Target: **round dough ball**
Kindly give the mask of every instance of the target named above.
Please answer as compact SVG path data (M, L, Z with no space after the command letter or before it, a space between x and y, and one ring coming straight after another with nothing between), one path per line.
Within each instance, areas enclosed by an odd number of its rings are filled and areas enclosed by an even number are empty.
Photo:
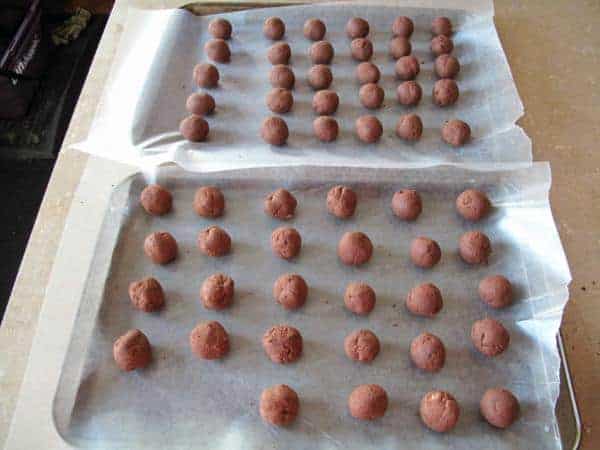
M452 32L452 24L449 18L441 16L442 17L436 17L432 22L431 29L432 35L440 35L451 36Z
M209 115L213 113L215 108L215 100L210 94L206 93L192 93L186 101L186 108L190 114L202 116Z
M357 266L367 263L371 258L373 251L373 246L368 236L361 232L346 232L339 241L338 248L338 256L343 264Z
M356 71L356 77L360 84L373 83L377 83L380 79L380 72L377 66L371 62L362 62L357 66Z
M116 363L120 370L125 371L130 371L141 368L147 367L152 362L152 353L149 341L144 333L137 329L133 329L128 331L114 342L113 347L113 356Z
M200 296L204 307L211 310L222 310L231 306L234 294L234 280L230 277L222 273L216 273L205 279L201 287Z
M435 104L442 107L453 105L458 99L459 95L459 91L457 83L452 79L439 79L434 85L432 93L434 105Z
M230 62L231 57L231 53L229 47L227 43L224 39L211 39L205 44L204 49L209 59L221 63L226 63Z
M468 124L460 120L452 119L445 122L443 126L441 131L442 139L447 143L455 147L459 147L463 145L469 141L471 136L471 130Z
M329 213L341 219L346 219L354 215L357 203L357 194L349 187L341 185L333 186L328 192L326 202Z
M328 66L321 64L312 66L308 73L307 78L308 84L315 90L327 89L331 84L333 80L333 76L331 70Z
M398 58L410 55L412 51L412 47L410 41L405 37L398 36L391 39L389 43L389 50L390 56L394 59L398 59Z
M458 421L460 414L460 408L457 401L450 393L443 391L429 391L422 399L420 405L420 415L423 422L429 429L440 433L444 433L449 431L455 427Z
M306 38L314 41L318 41L322 40L325 35L326 31L326 27L324 23L320 20L316 18L309 18L304 24L303 29L303 33Z
M282 384L269 387L261 393L259 410L261 417L267 422L273 425L280 426L286 426L294 422L298 414L299 408L299 399L297 393L287 385Z
M289 220L294 216L297 205L297 200L290 192L284 189L280 188L269 194L265 200L264 205L264 209L265 213L281 220Z
M210 360L223 358L229 351L230 347L228 334L224 327L217 321L206 321L198 324L192 331L189 337L189 341L192 352L200 358Z
M144 242L144 252L155 264L166 264L174 260L177 256L178 252L178 248L176 240L170 233L163 231L154 232L147 236Z
M414 26L413 22L409 17L405 16L397 16L392 25L392 34L395 36L399 36L407 38L410 38L414 30Z
M315 64L330 64L334 56L334 49L330 42L326 41L317 41L311 45L309 51L309 55L314 65Z
M215 18L209 23L208 30L211 35L215 38L223 39L226 40L230 39L232 32L232 27L231 23L227 20L223 18Z
M444 35L439 35L432 38L430 45L431 50L434 55L438 56L444 54L449 54L453 51L454 47L452 39Z
M282 42L277 42L269 48L267 53L267 57L271 64L276 65L280 64L287 65L291 57L291 49L288 43Z
M381 386L374 384L364 384L355 388L350 395L348 401L348 405L350 413L354 418L364 420L374 420L383 416L387 410L388 404L388 397L386 392Z
M365 38L357 38L351 41L351 54L354 59L358 61L366 61L370 60L373 54L373 44L369 39Z
M434 69L438 77L443 78L454 78L459 73L460 69L460 64L457 58L451 55L447 54L440 54L435 60L434 65Z
M480 403L480 409L481 415L485 418L487 422L496 427L504 429L513 424L519 416L520 409L520 405L518 400L511 391L503 388L492 388L487 390L482 397Z
M281 117L271 116L265 119L262 123L260 132L263 140L269 144L279 146L285 145L289 136L289 131L286 122Z
M276 325L267 330L263 336L262 340L262 344L265 352L272 362L283 364L294 362L301 356L303 348L303 340L299 331L294 327L287 325Z
M278 17L270 17L265 20L263 27L263 32L265 37L271 40L280 40L284 36L286 28L284 22Z
M346 337L344 343L344 347L346 354L351 360L363 362L369 362L373 361L380 351L380 343L376 335L368 329L360 329L353 332Z
M413 314L426 317L433 317L439 313L443 307L443 300L441 292L438 287L431 283L425 283L413 287L409 292L406 299L406 307Z
M365 37L369 34L369 23L365 20L361 18L357 17L353 17L347 22L346 27L346 32L349 38L354 39L358 38Z
M418 218L422 211L422 201L419 193L416 190L406 189L395 192L392 198L391 207L394 214L402 220L413 221Z
M479 231L469 231L462 235L459 241L459 253L464 262L471 264L487 264L490 255L492 251L490 240L485 234Z
M417 237L412 242L410 252L412 263L421 268L430 268L436 265L441 260L441 250L437 242L427 237Z
M375 292L368 284L360 282L353 282L347 285L344 297L344 302L347 309L356 314L361 315L367 315L374 309L376 301L376 296Z
M210 226L199 233L197 241L197 244L201 252L208 256L215 257L220 257L229 253L231 248L231 239L226 231L217 226Z
M419 62L416 57L411 55L401 57L396 61L395 66L395 71L398 78L402 80L411 80L416 78L420 71L420 67Z
M422 90L421 86L417 82L413 80L408 80L410 81L405 81L399 84L396 91L397 97L399 103L405 106L416 106L420 101L422 97Z
M142 207L151 215L161 216L171 211L172 205L172 195L167 189L157 184L153 184L146 186L141 193L140 200Z
M193 209L200 217L213 218L221 217L224 213L225 203L224 195L218 187L214 186L202 186L196 191L193 202Z
M507 278L501 275L490 275L481 280L478 287L478 292L481 300L490 306L497 309L506 307L512 304L513 300L513 292L511 283Z
M280 276L273 285L273 295L276 301L286 309L291 310L297 309L303 306L306 301L308 293L308 286L305 280L298 274L289 273Z
M291 259L297 256L300 252L302 243L300 234L297 230L291 227L279 227L272 232L271 239L271 247L274 254L284 259Z
M289 66L283 65L275 65L271 70L269 75L269 79L272 86L276 88L293 89L295 82L295 76L293 70Z
M359 91L359 98L362 105L367 108L371 109L375 109L380 108L383 102L384 98L384 90L378 85L374 83L369 83L362 85Z
M485 318L474 323L471 330L471 339L474 345L482 354L490 357L494 357L502 353L508 348L510 341L510 335L504 326L499 322L494 319L489 318Z
M336 119L330 116L318 116L313 122L313 128L315 135L320 141L325 142L331 142L337 139L339 131L339 127Z
M468 189L461 193L456 200L456 208L458 212L464 219L475 222L480 220L489 214L491 207L491 203L485 193L474 189Z
M321 115L331 115L336 112L339 105L339 98L336 92L331 90L324 89L324 90L317 91L313 97L312 104L313 109L316 114Z
M404 140L411 141L417 141L421 138L423 130L423 126L422 122L420 118L417 114L412 113L410 114L405 114L400 116L397 123L396 128L396 132L397 136Z
M273 88L267 95L266 99L266 103L269 109L273 112L282 114L289 112L292 108L294 101L292 93L290 90L282 88Z
M443 342L435 335L428 333L423 333L412 340L410 347L410 353L411 359L415 366L420 369L429 372L437 372L444 367L446 354Z
M141 280L130 283L128 290L129 296L132 303L136 308L146 312L154 312L160 310L164 306L165 300L164 292L159 281L154 278L149 277Z
M370 115L366 115L358 118L355 123L356 130L358 138L362 141L366 143L373 143L379 140L383 132L383 128L381 123L377 117Z
M213 64L207 63L198 63L194 68L193 73L193 77L198 86L204 88L213 88L218 86L219 78L219 73L217 68Z
M202 142L206 140L208 136L209 130L209 126L207 122L203 117L196 115L192 114L185 118L180 122L179 130L183 137L189 141L194 142Z

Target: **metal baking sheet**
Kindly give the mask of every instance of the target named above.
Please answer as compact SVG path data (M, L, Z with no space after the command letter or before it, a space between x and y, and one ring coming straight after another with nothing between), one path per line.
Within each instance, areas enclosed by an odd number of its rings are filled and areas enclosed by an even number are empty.
M450 166L415 170L300 167L227 171L209 174L190 173L171 166L134 176L116 188L105 220L53 406L55 425L66 441L80 448L208 448L215 449L310 448L425 448L547 449L562 448L554 408L559 391L560 358L554 341L568 294L570 274L549 207L550 172L547 164L537 163L528 168L479 172ZM459 219L454 210L454 198L468 186L486 190L494 205L494 213L477 227L489 234L494 251L488 267L467 267L456 254L458 236L474 226ZM270 232L281 223L266 216L262 210L264 196L279 186L289 188L299 201L296 217L290 222L304 237L301 256L291 263L274 258L269 247ZM297 423L287 429L276 429L261 422L257 402L262 388L277 383L287 383L301 395L301 410ZM426 430L417 414L420 397L433 387L453 392L462 407L461 420L453 432L443 436ZM485 388L500 385L510 388L522 402L522 418L506 431L493 430L479 417L478 402ZM145 331L154 347L155 362L148 369L132 373L119 373L112 359L112 341L133 326ZM290 323L303 333L306 351L297 363L287 366L274 365L265 357L259 340L266 329L276 323ZM232 351L224 361L200 361L191 354L187 336L199 320L218 319L231 334ZM371 423L359 423L347 414L346 399L354 386L364 383L380 383L391 397L386 417ZM474 352L468 335L472 322L487 315L500 319L511 332L511 346L503 355L491 360ZM407 351L411 339L425 330L441 336L448 350L446 367L437 375L424 374L411 367ZM220 314L202 309L198 296L202 280L218 270L232 275L237 285L233 308ZM443 311L434 320L412 317L404 308L404 297L411 286L429 279L441 287L445 302ZM149 275L159 278L167 293L167 307L160 314L148 314L132 309L127 294L128 282ZM299 272L311 286L306 306L297 312L285 312L272 300L272 283L282 272ZM337 262L336 245L344 230L360 229L370 236L376 248L371 262L363 268L348 268ZM477 285L482 276L502 272L514 282L517 302L505 311L490 311L477 298ZM356 328L371 328L382 341L382 352L371 365L358 365L345 358L343 337ZM161 228L172 232L179 242L181 258L162 268L148 263L141 247L146 234ZM190 205L196 188L207 183L219 185L226 196L227 208L224 218L213 222L195 216ZM377 292L377 306L368 318L354 317L343 308L343 292L347 282L358 279L368 281ZM337 183L351 184L360 195L356 217L348 221L333 219L325 210L326 190ZM233 238L232 255L216 260L202 256L195 246L197 232L214 222L226 229ZM397 222L388 208L392 192L407 186L421 190L425 211L415 224ZM161 218L147 216L138 204L138 196L146 183L158 181L174 193L174 213ZM416 270L409 262L408 249L412 237L428 234L442 245L442 262L431 271Z

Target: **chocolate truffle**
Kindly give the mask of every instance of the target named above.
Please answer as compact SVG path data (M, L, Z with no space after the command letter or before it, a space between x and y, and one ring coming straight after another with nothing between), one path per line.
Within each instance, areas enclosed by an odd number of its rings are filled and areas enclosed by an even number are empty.
M209 23L208 28L209 33L215 38L223 39L226 40L230 39L232 32L232 27L231 23L227 20L223 18L215 18Z
M116 363L120 370L125 371L130 371L141 368L147 367L152 362L152 353L150 344L144 333L137 329L133 329L128 331L114 342L113 347L113 356Z
M307 75L307 79L308 83L314 90L327 89L331 84L333 80L331 69L325 65L320 64L312 66Z
M273 285L273 295L277 303L281 304L285 309L292 310L300 308L305 304L308 293L308 286L305 280L298 274L288 273L280 276Z
M374 116L370 115L366 115L358 118L355 123L356 130L358 138L362 141L366 143L373 143L379 140L383 132L383 128L381 122Z
M367 235L361 232L346 232L339 241L338 248L338 255L343 264L356 266L361 265L369 261L373 252L373 246Z
M200 358L210 360L223 358L229 351L230 347L228 334L224 327L217 321L206 321L198 324L191 332L189 337L189 341L192 352Z
M229 47L227 43L224 39L211 39L205 44L204 49L209 59L221 63L226 63L230 62L231 57L231 53Z
M460 66L459 62L457 58L451 55L447 54L441 54L435 59L434 66L434 70L438 77L443 78L454 78L458 74L460 70Z
M367 362L371 362L378 354L380 350L380 343L376 335L372 331L365 329L360 329L353 332L346 337L344 343L344 348L347 356L354 361Z
M195 81L199 87L208 88L212 88L217 87L219 80L219 73L217 68L213 64L207 63L198 63L194 68L193 73L193 77Z
M366 37L369 33L369 23L365 20L361 18L357 17L353 17L347 22L346 27L346 32L349 38L354 39L362 37Z
M416 190L404 189L394 193L391 203L391 207L394 214L402 220L411 221L416 220L422 211L422 201L419 194Z
M303 348L303 340L299 331L294 327L287 325L276 325L267 330L263 336L262 341L263 348L268 357L275 363L284 364L290 363L295 361L301 356Z
M165 300L164 292L159 282L154 278L149 277L141 280L130 283L128 291L131 302L136 308L146 312L154 312L160 310L164 306Z
M194 93L190 95L186 101L186 108L188 112L194 115L204 116L212 114L215 108L215 103L214 99L210 94L206 93Z
M279 227L272 232L271 239L271 247L274 254L284 259L291 259L297 256L300 252L302 243L300 234L297 230L291 227Z
M502 388L492 388L487 390L482 397L480 403L480 409L481 415L485 418L487 422L496 427L504 429L512 425L519 416L520 408L519 401L509 390Z
M438 56L444 54L450 54L454 47L452 39L444 35L439 35L432 38L430 45L431 50L434 55Z
M297 200L290 192L284 189L280 188L269 194L266 198L264 204L264 212L269 215L277 219L286 220L290 219L294 216L297 205Z
M357 203L357 194L349 187L341 185L333 186L328 192L326 202L328 211L333 215L339 218L346 219L354 215Z
M358 61L366 61L370 60L373 54L373 44L369 39L365 38L357 38L351 41L351 54L354 59Z
M280 18L276 17L270 17L265 20L263 27L263 32L265 37L272 40L280 40L285 33L285 24Z
M459 147L463 145L469 141L471 136L471 130L468 124L460 120L452 119L445 122L443 126L441 131L442 139L447 143L455 147Z
M362 85L359 91L359 98L362 105L367 108L371 109L375 109L380 108L382 104L384 99L384 90L378 85L374 83L369 83Z
M231 248L231 239L226 231L217 226L210 226L199 233L197 241L197 244L201 252L208 256L215 257L220 257L229 253Z
M269 79L272 86L287 89L293 89L295 82L295 77L294 73L290 67L285 65L275 65L271 70L269 75Z
M299 408L299 399L297 393L287 385L282 384L269 387L264 390L261 395L259 408L260 414L264 421L277 426L287 426L294 422L298 414Z
M457 401L452 395L444 391L429 391L422 399L420 405L420 415L423 422L427 427L434 431L441 433L447 432L454 428L458 421L460 414L460 409Z
M471 339L475 347L483 354L490 357L494 357L504 352L509 345L510 339L509 333L503 325L494 319L489 318L485 318L474 323L471 330Z
M200 296L204 307L211 310L222 310L228 308L232 304L234 293L234 280L230 277L222 273L216 273L205 279L201 287Z
M405 16L397 16L392 25L392 34L395 36L399 36L407 38L410 38L414 30L414 26L413 22L409 17Z
M205 119L200 116L192 114L185 118L180 122L179 129L183 137L189 141L194 142L202 142L206 140L209 132L209 126Z
M433 101L436 105L443 107L453 105L458 99L459 95L459 91L457 83L452 79L439 79L434 85L432 93Z
M196 192L194 197L193 206L194 211L201 217L214 218L222 216L225 208L225 199L220 189L215 186L201 186Z
M398 59L398 58L410 55L412 51L412 47L410 42L407 38L398 36L391 39L389 43L389 52L390 56L394 59Z
M337 139L339 128L338 124L335 118L328 116L320 116L313 120L313 128L315 135L320 141L325 142L331 142Z
M491 204L486 194L480 191L473 189L468 189L461 193L456 200L456 209L461 216L467 220L475 222L480 220L486 216L490 212Z
M490 306L497 309L509 306L513 300L513 295L512 286L509 280L505 277L501 275L490 275L481 280L478 287L478 292L481 300Z
M289 112L292 108L294 101L292 93L290 90L282 88L273 88L267 95L266 99L266 103L269 109L273 112L282 114Z
M317 41L311 45L309 51L309 55L314 65L315 64L330 64L334 56L334 51L333 47L330 42L326 41Z
M167 189L157 184L152 184L145 187L140 196L140 202L142 206L149 214L159 216L166 214L172 209L172 195Z
M356 77L360 84L373 83L377 83L380 79L380 72L377 66L371 62L362 62L357 66L356 71Z
M348 405L350 413L354 418L364 420L374 420L383 416L387 410L388 404L388 397L386 392L381 386L374 384L364 384L355 388L350 395L348 401Z
M404 140L411 141L416 141L420 139L422 135L423 130L423 126L422 122L420 118L417 114L412 113L410 114L404 114L399 117L396 127L396 132L397 136Z
M361 315L367 315L374 309L376 301L376 296L375 292L368 284L360 282L351 282L346 288L344 296L344 302L347 309L356 314Z
M441 16L442 17L436 17L432 22L431 29L432 35L440 35L451 36L452 32L452 24L449 18Z
M406 307L413 314L426 317L433 317L439 313L443 306L443 301L441 291L433 283L425 283L413 287L409 292L406 299Z
M306 38L314 41L318 41L322 40L325 35L326 31L326 27L324 23L320 20L316 18L309 18L304 24L303 29L303 33Z
M395 71L398 78L402 80L411 80L415 78L419 74L420 68L419 62L416 57L411 55L401 57L396 61L395 66Z
M403 81L405 82L400 83L396 90L397 98L399 103L405 106L416 106L420 101L422 97L422 90L421 86L415 80Z
M269 48L267 53L267 57L270 63L274 65L282 64L287 65L291 56L291 48L287 43L283 42L277 42Z
M177 257L178 249L177 243L174 237L170 233L163 231L154 232L147 236L144 242L144 252L155 264L166 264L172 261Z
M487 264L490 255L492 251L490 240L485 234L479 231L470 231L465 233L460 237L459 244L459 253L464 262L471 264Z
M437 242L427 237L416 237L411 244L410 254L412 262L417 266L423 268L430 268L436 265L441 260L441 250Z
M410 347L410 353L411 359L415 366L420 369L429 372L437 372L443 368L445 361L446 354L443 342L435 335L428 333L423 333L412 340Z
M262 139L267 143L273 145L280 146L284 145L287 141L289 134L288 128L286 122L282 118L274 116L269 116L262 122L260 131Z
M319 115L331 115L335 113L339 105L339 97L335 91L323 89L315 93L312 102L312 106L315 113Z

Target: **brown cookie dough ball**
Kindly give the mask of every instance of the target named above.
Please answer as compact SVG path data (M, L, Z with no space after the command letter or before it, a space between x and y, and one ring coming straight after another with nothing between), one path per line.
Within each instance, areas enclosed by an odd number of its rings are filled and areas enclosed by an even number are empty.
M451 55L447 54L441 54L435 59L434 68L435 72L439 78L452 78L456 77L460 70L460 66L459 62L457 58Z
M508 348L510 341L510 337L508 332L502 324L494 319L489 318L485 318L474 323L471 330L471 339L475 347L483 354L487 356L493 357L502 353Z
M388 404L388 397L386 392L381 386L374 384L365 384L355 388L350 395L348 401L348 405L350 413L354 418L364 420L374 420L383 416L387 410Z
M320 20L316 18L309 18L304 24L303 29L303 33L306 38L314 41L318 41L322 40L325 35L326 31L326 27L324 23Z
M520 408L519 402L512 392L503 388L492 388L487 390L482 397L480 403L480 409L481 415L485 418L487 422L496 427L504 429L513 424L519 416Z
M293 70L289 66L283 65L275 65L271 70L269 75L269 79L272 86L276 88L293 89L295 82L295 76Z
M408 38L398 36L391 39L389 43L389 52L390 56L394 59L398 59L398 58L410 55L412 51L412 47L410 42Z
M227 43L224 39L211 39L205 44L204 49L209 59L221 63L226 63L230 62L231 57L231 53L229 47Z
M356 314L361 315L367 315L374 309L376 301L376 296L375 292L368 284L359 282L353 282L347 285L344 297L344 302L347 309Z
M291 227L279 227L272 232L271 239L271 247L274 254L284 259L291 259L297 256L300 252L302 243L300 234L297 230Z
M203 117L196 115L192 114L185 118L180 122L179 129L183 137L189 141L194 142L202 142L206 140L208 136L209 132L209 126L207 122Z
M420 118L417 114L412 113L410 114L404 114L399 117L396 127L396 133L399 138L409 141L417 141L421 138L423 130L423 126L422 122Z
M377 83L380 79L380 72L377 66L371 62L366 61L359 64L356 69L356 77L360 84L373 83Z
M459 95L459 91L457 83L452 79L439 79L434 85L432 93L433 101L437 106L443 107L453 105L458 99Z
M232 32L232 27L231 23L227 20L223 18L215 18L209 23L208 28L209 33L214 37L212 38L217 38L226 40L230 39Z
M265 20L263 27L263 33L265 37L271 40L280 40L284 36L286 28L284 22L278 17L270 17Z
M262 139L269 144L279 146L286 144L289 134L287 123L282 118L274 116L267 117L262 123L260 132Z
M324 90L317 91L313 97L312 103L312 107L315 113L319 115L331 115L335 113L339 105L339 98L336 92L331 90L324 89Z
M287 325L278 325L272 327L265 332L262 339L262 344L265 352L270 359L275 363L284 364L290 363L295 361L301 356L303 348L303 340L299 331L294 327Z
M290 90L281 88L274 88L267 94L266 101L267 107L273 112L283 114L289 112L292 108L294 101L292 93Z
M405 106L416 106L420 101L422 97L422 90L421 86L415 80L403 81L405 82L400 83L396 90L397 98L399 103Z
M357 194L349 187L341 185L333 186L328 192L326 202L328 211L333 215L339 218L345 219L354 215L357 203Z
M128 331L114 342L113 347L113 356L116 363L120 370L125 371L130 371L141 368L147 367L152 362L152 353L149 341L144 333L137 329L133 329Z
M140 198L140 202L143 208L151 215L161 216L171 211L172 205L172 195L167 189L157 184L153 184L146 186L141 193Z
M346 337L344 343L344 348L347 356L354 361L367 362L372 362L378 354L380 350L380 343L376 335L372 331L365 329L360 329L353 332Z
M452 24L449 18L441 16L435 18L432 22L431 29L432 35L440 35L451 36L452 32Z
M491 203L485 193L474 189L469 189L462 192L456 199L456 209L461 216L467 220L475 222L478 221L487 216L491 209Z
M396 61L395 66L395 71L398 78L402 80L411 80L416 78L420 71L420 67L419 62L416 57L411 55L401 57Z
M297 200L290 192L284 189L280 188L269 194L266 198L264 204L264 212L268 215L282 220L286 220L290 219L294 216L297 205Z
M438 56L444 54L449 54L453 51L454 47L452 39L444 35L439 35L432 38L430 45L431 50L434 55Z
M306 301L308 293L308 286L305 280L300 275L289 273L280 276L273 285L273 295L276 301L286 309L291 310L297 309L303 306Z
M129 296L132 303L136 308L146 312L154 312L160 310L164 306L165 300L164 292L158 280L150 277L130 283L128 290Z
M291 57L291 49L288 43L282 42L277 42L269 48L267 53L267 57L270 63L274 65L282 64L287 65Z
M394 193L391 203L391 208L394 214L402 220L411 221L416 220L422 211L422 201L419 194L416 190L404 189Z
M464 262L471 264L487 264L490 255L492 251L490 240L485 234L479 231L469 231L462 235L459 241L459 253Z
M471 130L468 124L460 120L452 119L445 122L442 128L441 133L443 141L455 147L459 147L463 145L469 141L471 136Z
M192 331L189 337L189 341L192 352L200 358L210 360L223 358L229 352L230 348L229 337L227 332L223 326L217 321L206 321L198 324Z
M392 25L392 34L395 36L399 36L409 38L412 34L414 30L414 26L413 22L409 17L405 16L397 16Z
M201 287L200 296L204 307L211 310L222 310L231 306L234 294L234 280L230 277L222 273L216 273L205 279Z
M194 211L201 217L214 218L222 216L224 212L225 204L224 195L218 187L214 186L201 186L196 192L194 197L193 206Z
M380 108L383 103L384 97L384 90L378 85L374 83L369 83L362 85L359 91L359 98L362 105L367 108L371 109L375 109Z
M441 260L441 250L437 242L427 237L417 237L412 242L410 252L412 262L417 266L423 268L430 268L436 265Z
M229 253L231 248L231 239L226 231L217 226L210 226L199 233L197 241L197 244L201 252L208 256L215 257L220 257Z
M365 115L358 118L355 123L356 130L358 138L362 141L366 143L373 143L379 140L383 132L383 128L381 123L377 117L369 115Z
M315 64L330 64L334 56L334 49L330 42L326 41L319 41L312 44L309 50L309 55L314 65Z
M333 76L331 70L328 66L321 64L312 66L307 75L307 80L309 85L315 90L327 89L331 84L333 80Z
M174 260L177 256L178 252L178 248L176 240L170 233L163 231L154 232L147 236L144 242L144 253L151 259L153 263L160 264L166 264Z
M488 276L481 280L478 287L478 292L481 300L490 306L497 309L509 306L513 301L513 292L511 283L507 278L501 275L491 275L493 276Z
M198 115L200 116L209 115L213 113L215 108L215 100L210 94L206 93L192 93L186 101L186 108L190 114Z
M422 399L420 405L420 415L423 422L426 426L432 430L440 433L444 433L449 431L455 427L458 421L460 414L460 408L455 398L447 392L443 391L429 391Z
M365 38L357 38L351 41L351 54L353 58L358 61L366 61L370 60L373 54L373 44L369 39Z
M428 333L423 333L412 340L410 347L410 353L411 359L415 366L422 370L429 372L437 372L442 369L445 363L446 352L443 342L435 335Z
M299 408L299 399L297 393L287 385L280 384L272 386L264 390L261 395L259 409L261 417L267 422L273 425L280 426L286 426L294 422L298 414Z
M369 23L365 20L361 18L357 17L353 17L347 22L346 27L346 32L349 38L354 39L358 38L365 37L369 34Z
M409 292L406 299L406 307L413 314L426 317L433 317L439 313L443 307L443 301L441 292L438 287L431 283L425 283L413 287Z
M336 119L330 116L318 116L313 122L313 128L315 135L320 141L325 142L331 142L337 139L339 131L339 127Z
M218 86L219 78L219 73L217 68L213 64L207 63L198 63L194 68L193 73L193 77L198 86L204 88L213 88Z
M338 248L338 255L342 263L348 265L359 266L369 261L373 252L373 246L368 236L361 232L346 232L339 241Z

